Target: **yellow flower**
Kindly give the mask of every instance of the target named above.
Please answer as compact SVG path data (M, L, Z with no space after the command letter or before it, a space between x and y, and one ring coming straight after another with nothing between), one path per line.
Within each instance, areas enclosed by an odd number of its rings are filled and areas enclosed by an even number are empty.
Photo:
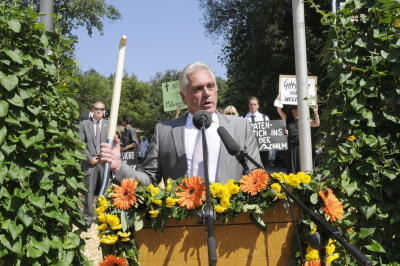
M347 229L347 232L354 232L354 228L350 227Z
M102 238L100 239L100 243L109 244L109 245L114 244L117 242L118 238L118 236L116 235L102 235Z
M334 253L336 254L331 255L326 258L326 264L329 265L333 262L331 261L333 261L339 258L339 254L338 253Z
M162 204L162 200L158 199L152 199L152 203L153 203L160 206Z
M169 177L167 180L166 192L167 191L172 191L172 181Z
M132 234L129 232L124 232L120 231L116 234L122 238L126 238L130 236Z
M110 214L106 214L106 222L111 226L116 226L120 224L120 218L119 220L118 216Z
M221 213L225 212L227 208L220 205L216 205L214 208L214 209L217 213Z
M102 223L102 224L97 226L97 227L99 231L103 231L107 229L107 224L106 223Z
M122 225L120 224L116 225L110 227L114 230L117 230L122 229Z
M99 196L97 200L99 204L99 206L105 208L106 210L109 206L109 203L107 199L102 195L103 196Z
M210 192L213 198L214 197L215 199L215 196L216 198L222 186L219 182L214 182L216 183L212 183L210 187Z
M175 198L168 197L166 200L166 206L167 208L171 208L175 205L178 200L179 199L173 199Z
M306 249L306 257L305 255L306 260L318 260L319 258L319 251L314 249L309 245L308 245Z
M104 206L99 206L101 207L96 208L96 214L99 215L100 215L105 212L107 208L102 207Z
M277 193L277 198L280 199L284 199L287 197L283 194L279 193L278 195Z
M273 190L275 194L280 194L281 190L281 185L278 183L273 183L271 186L271 187Z
M149 193L150 191L151 196L153 197L159 193L160 191L161 190L157 187L156 187L152 184L150 184L146 189Z
M348 136L347 139L348 141L352 142L356 140L358 138L356 136L352 135L353 136Z
M298 187L299 186L301 182L297 175L296 175L292 173L288 175L285 175L285 183L286 183L291 186L296 187Z
M234 180L232 179L230 179L225 186L226 186L230 194L233 195L238 193L240 189L238 185L234 184Z
M120 241L122 242L126 242L130 240L130 238L121 238Z
M275 173L271 174L272 177L279 180L281 182L285 181L284 180L285 174L281 172L277 173Z
M220 205L225 208L228 208L230 205L230 198L228 197L223 197L225 198L221 198L220 201Z
M311 176L310 176L307 174L303 172L299 172L298 171L297 176L303 184L309 184L311 181Z
M151 218L156 218L158 216L159 212L158 210L151 210L147 212L150 214Z
M332 243L333 244L329 244L325 247L326 251L327 256L328 255L332 255L334 253L335 249L335 245Z
M106 218L106 214L102 213L100 214L98 214L97 218L99 222L104 223L106 223L107 222Z
M225 186L221 186L220 190L219 191L218 196L220 199L225 198L229 198L231 195L227 187Z

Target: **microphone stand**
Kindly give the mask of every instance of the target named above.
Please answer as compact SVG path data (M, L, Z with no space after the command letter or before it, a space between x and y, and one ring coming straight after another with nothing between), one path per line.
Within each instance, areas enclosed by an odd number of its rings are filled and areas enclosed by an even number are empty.
M359 250L354 246L349 243L342 238L342 233L339 229L334 227L330 224L323 218L310 209L299 199L282 184L278 181L286 195L296 203L309 215L311 219L317 226L321 233L320 232L321 237L325 236L330 237L335 239L357 260L359 264L369 266L373 263ZM259 163L252 158L245 152L241 150L236 156L239 161L244 161L245 157L258 168L264 169ZM321 241L326 243L327 239Z
M206 225L208 236L207 242L208 246L208 257L210 266L215 266L217 262L216 245L216 240L214 232L214 212L211 205L211 199L209 185L210 185L208 167L208 148L206 138L204 121L203 119L201 129L202 135L203 157L204 174L206 194L206 201L204 217Z

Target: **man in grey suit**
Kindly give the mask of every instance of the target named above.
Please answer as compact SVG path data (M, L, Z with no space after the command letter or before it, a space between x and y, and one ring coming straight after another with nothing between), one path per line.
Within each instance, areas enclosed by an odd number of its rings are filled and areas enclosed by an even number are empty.
M105 142L107 137L107 131L108 125L107 120L103 119L105 111L105 106L103 102L98 101L93 104L91 109L93 116L89 119L81 121L80 126L80 139L86 144L86 148L85 152L87 160L83 162L82 169L86 174L86 179L85 181L88 192L85 196L84 205L84 218L87 225L90 226L96 217L93 204L94 197L96 192L96 187L100 184L101 186L101 180L103 172L103 168L99 161L100 148L100 143Z
M216 111L218 96L218 89L215 77L208 65L197 62L185 67L179 78L182 101L188 106L188 114L179 118L157 124L148 152L141 169L133 169L125 164L121 163L119 141L117 137L113 138L115 145L113 150L109 144L102 144L101 159L102 161L111 163L111 169L114 173L116 182L128 177L134 178L144 184L158 184L162 179L171 178L175 179L186 176L204 176L202 169L203 162L197 157L198 152L200 131L193 126L193 114L200 110L207 110L212 116L212 124L206 131L209 156L209 172L210 182L219 182L224 183L230 179L239 180L243 173L243 169L234 156L229 155L225 147L221 142L217 132L219 126L225 127L243 150L260 163L258 147L249 123L246 119L232 116L224 116ZM249 164L250 169L254 169L255 165Z

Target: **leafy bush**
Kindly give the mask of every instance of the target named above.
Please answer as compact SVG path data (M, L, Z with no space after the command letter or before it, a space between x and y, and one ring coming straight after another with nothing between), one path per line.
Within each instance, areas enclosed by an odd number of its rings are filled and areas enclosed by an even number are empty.
M82 174L80 170L80 162L83 158L80 151L83 147L77 134L78 107L76 102L66 94L68 90L65 83L68 78L67 65L71 66L74 62L68 57L70 41L64 40L60 34L46 32L43 24L38 24L38 14L29 8L0 4L0 169L0 265L81 265L87 261L80 250L84 243L80 236L80 230L73 231L73 224L83 229L84 223L78 205L79 201L78 194L85 191Z
M331 82L325 110L322 115L321 130L327 134L325 149L326 159L321 171L327 185L335 187L340 198L345 199L347 213L342 223L348 227L347 238L371 258L375 264L383 265L400 261L398 243L400 235L400 209L398 201L400 197L400 74L400 5L398 1L378 0L350 0L335 16L317 9L323 15L322 22L330 26L328 45L322 57L328 70L328 77ZM348 255L341 264L352 263ZM332 41L337 41L337 47L332 47Z

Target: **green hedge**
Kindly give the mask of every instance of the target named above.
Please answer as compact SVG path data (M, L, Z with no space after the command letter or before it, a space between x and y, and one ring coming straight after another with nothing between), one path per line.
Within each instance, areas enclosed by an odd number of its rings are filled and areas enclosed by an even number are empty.
M73 64L68 47L71 43L58 34L46 32L43 24L38 24L38 14L30 9L17 6L0 4L0 221L0 265L81 265L87 262L81 250L85 243L80 237L80 229L73 231L73 225L84 229L84 223L78 205L80 201L78 195L85 191L80 165L83 156L80 151L84 147L77 134L78 106L74 99L61 92L67 92L68 88L65 82L69 79L70 72L67 68Z

